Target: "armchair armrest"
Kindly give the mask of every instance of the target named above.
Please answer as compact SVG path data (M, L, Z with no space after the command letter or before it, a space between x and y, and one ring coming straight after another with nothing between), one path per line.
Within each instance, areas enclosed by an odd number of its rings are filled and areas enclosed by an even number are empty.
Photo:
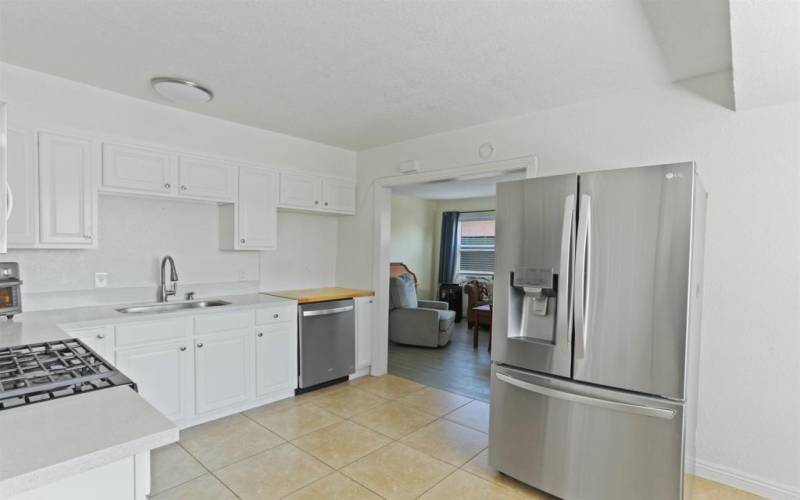
M443 301L418 300L418 307L423 308L441 310L448 310L448 303Z

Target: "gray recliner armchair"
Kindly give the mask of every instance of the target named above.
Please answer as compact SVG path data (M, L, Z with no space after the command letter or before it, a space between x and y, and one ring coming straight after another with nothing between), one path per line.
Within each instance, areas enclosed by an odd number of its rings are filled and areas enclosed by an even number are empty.
M450 311L446 302L435 301L417 300L416 289L413 277L407 273L390 279L389 339L398 343L420 346L435 347L447 345L451 339L454 327L455 311Z

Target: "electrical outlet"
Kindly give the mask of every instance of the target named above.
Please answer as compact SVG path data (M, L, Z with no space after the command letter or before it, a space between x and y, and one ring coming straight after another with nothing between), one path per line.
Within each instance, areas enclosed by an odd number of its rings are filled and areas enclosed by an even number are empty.
M94 275L95 288L103 288L107 286L108 282L108 273L102 272L96 272Z

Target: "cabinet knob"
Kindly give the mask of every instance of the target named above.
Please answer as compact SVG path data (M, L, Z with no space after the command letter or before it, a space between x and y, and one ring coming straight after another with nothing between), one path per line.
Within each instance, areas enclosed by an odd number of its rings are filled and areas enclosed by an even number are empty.
M198 348L202 348L204 344L202 343L198 343L197 346Z
M87 233L86 232L83 236L84 239L91 239L91 234Z
M243 244L245 244L246 241L245 238L241 238L243 239L240 239L240 243Z
M258 332L257 335L259 337L263 337L263 332Z
M105 334L97 334L97 339L103 339L105 338Z
M171 184L169 183L165 183L164 186L164 188L169 189L171 188Z
M187 186L183 185L181 185L180 188L182 191L186 191L188 189Z
M324 202L324 206L328 206L328 202Z
M276 314L273 314L273 318L275 319L279 318L279 314L278 313L274 313Z
M317 200L314 201L315 205L318 205L319 203L319 201Z
M187 347L186 349L186 346L182 346L178 349L181 351L186 351Z

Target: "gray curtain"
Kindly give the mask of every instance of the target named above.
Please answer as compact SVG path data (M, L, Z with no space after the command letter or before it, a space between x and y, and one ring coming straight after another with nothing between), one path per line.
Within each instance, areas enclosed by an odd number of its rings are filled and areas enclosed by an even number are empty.
M438 279L439 283L452 283L456 269L457 253L458 244L457 240L458 230L459 212L444 212L442 218L441 239L439 265L439 274Z

